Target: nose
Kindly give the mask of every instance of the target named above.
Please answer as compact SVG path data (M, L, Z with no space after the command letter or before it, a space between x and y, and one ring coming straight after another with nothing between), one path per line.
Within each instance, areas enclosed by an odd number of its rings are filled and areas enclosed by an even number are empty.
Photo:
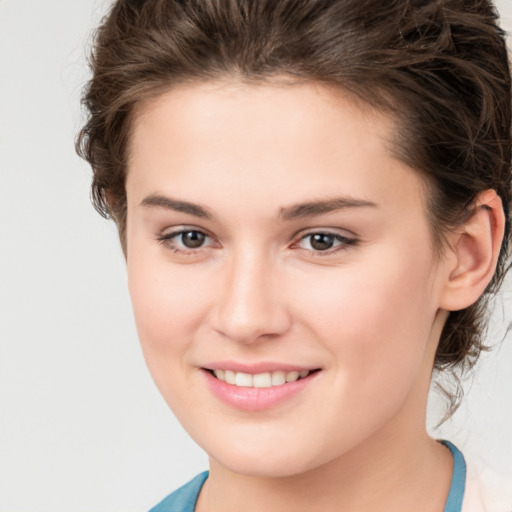
M280 336L287 332L291 325L291 317L287 309L278 271L265 257L246 251L245 253L234 256L231 262L227 263L222 272L221 288L212 318L212 326L220 334L240 343L248 344Z

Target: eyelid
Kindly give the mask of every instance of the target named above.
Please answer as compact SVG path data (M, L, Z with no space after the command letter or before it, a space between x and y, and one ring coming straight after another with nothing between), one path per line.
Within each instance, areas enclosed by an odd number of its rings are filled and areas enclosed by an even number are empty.
M297 232L293 236L293 240L300 240L308 236L316 234L324 234L329 235L335 237L340 237L346 240L356 240L360 237L353 232L346 229L337 228L317 227L303 229Z
M348 234L341 234L337 228L318 228L316 227L303 230L294 235L292 244L289 247L293 249L299 249L308 253L312 256L327 256L347 249L359 243L359 238L351 232ZM182 225L164 229L156 236L156 240L162 245L171 250L176 254L191 255L200 253L202 250L222 247L219 241L208 230L196 226L186 225ZM334 247L324 250L300 247L301 242L307 238L316 234L328 235L338 242ZM201 233L211 242L196 248L188 248L175 242L175 239L186 232L196 232ZM342 232L347 233L347 229Z
M295 240L290 247L300 249L308 253L313 256L327 256L346 250L350 247L358 244L360 240L355 234L351 233L348 235L342 234L334 228L311 228L307 230L299 232L294 238ZM330 236L340 243L332 248L324 250L318 250L302 248L298 245L305 239L316 234L321 234Z
M207 249L213 247L220 247L220 243L216 239L208 230L194 226L184 225L179 226L175 226L172 228L167 228L161 231L161 233L156 236L156 240L162 245L167 246L176 253L181 254L187 254L198 253L203 249ZM204 234L206 238L214 242L197 248L189 248L177 246L174 240L182 234L187 233L188 232L196 232Z
M197 226L193 225L183 224L182 225L168 226L160 230L157 236L160 237L170 237L184 232L195 231L200 232L211 238L215 237L206 229L202 227Z

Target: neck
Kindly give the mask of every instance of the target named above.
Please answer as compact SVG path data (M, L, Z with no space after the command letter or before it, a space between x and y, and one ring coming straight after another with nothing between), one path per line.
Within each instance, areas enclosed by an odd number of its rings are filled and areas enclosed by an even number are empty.
M243 510L249 512L293 510L297 512L320 510L327 512L343 510L347 512L367 512L378 510L437 512L443 509L449 490L452 468L452 459L448 449L432 439L425 433L420 438L410 435L400 438L395 430L392 437L383 432L381 442L376 439L369 443L310 471L296 475L278 478L243 475L234 473L212 460L210 468L210 475L200 496L197 512L227 512ZM422 503L422 508L418 509L418 503Z

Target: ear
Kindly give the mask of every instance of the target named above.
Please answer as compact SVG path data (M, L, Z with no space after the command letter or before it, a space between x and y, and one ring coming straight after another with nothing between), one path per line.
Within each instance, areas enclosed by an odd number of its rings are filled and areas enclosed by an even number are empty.
M472 215L449 238L453 257L447 258L449 262L448 276L442 294L440 307L448 311L455 311L463 309L475 303L483 293L490 282L494 274L504 235L505 223L505 217L501 199L494 190L487 190L477 195Z

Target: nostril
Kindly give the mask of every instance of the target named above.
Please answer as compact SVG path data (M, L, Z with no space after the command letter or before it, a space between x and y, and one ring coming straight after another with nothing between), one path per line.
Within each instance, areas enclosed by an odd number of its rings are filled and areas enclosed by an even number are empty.
M284 335L291 327L291 318L287 313L283 307L268 303L264 305L252 304L249 305L240 303L229 307L229 305L220 305L212 319L211 325L216 332L225 337L238 342L248 344L256 342L273 341Z

